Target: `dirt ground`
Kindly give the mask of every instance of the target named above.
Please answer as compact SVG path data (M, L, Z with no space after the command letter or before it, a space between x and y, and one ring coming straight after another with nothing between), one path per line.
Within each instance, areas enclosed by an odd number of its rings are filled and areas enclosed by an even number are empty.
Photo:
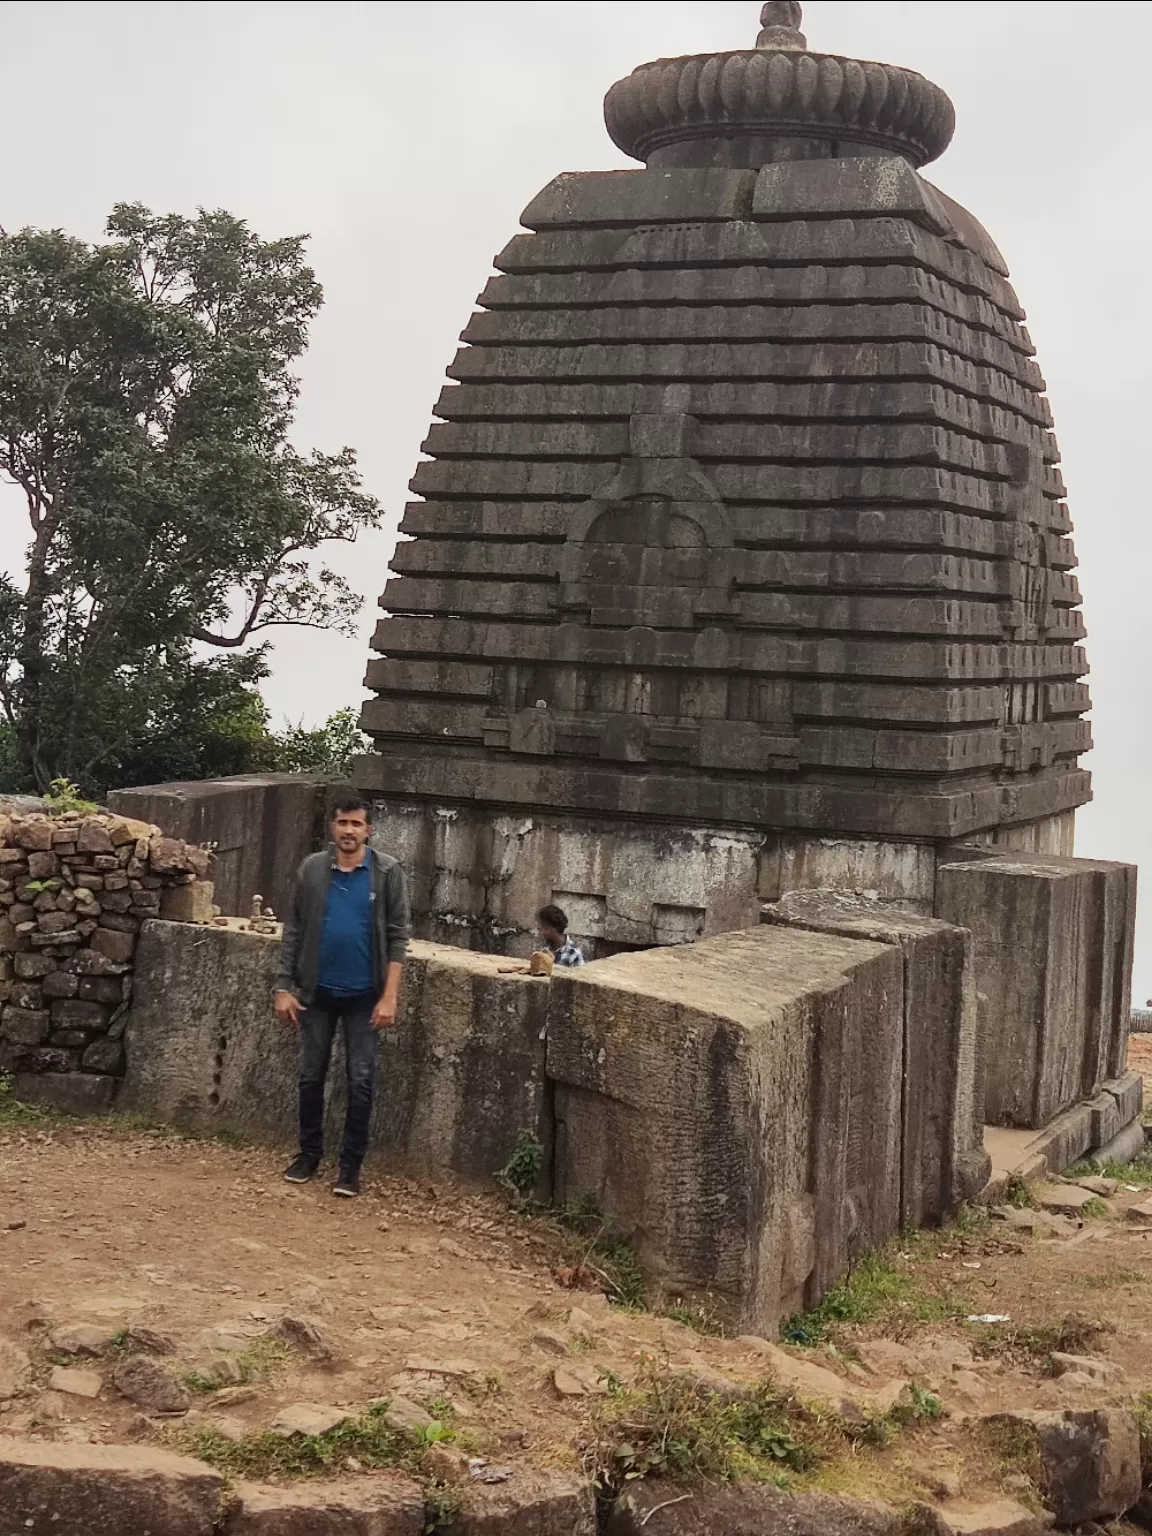
M283 1155L90 1121L0 1127L0 1380L8 1345L28 1353L34 1374L0 1405L0 1433L98 1441L169 1437L191 1425L219 1427L231 1437L260 1433L290 1404L311 1403L359 1412L376 1399L403 1396L440 1412L447 1401L473 1452L508 1463L577 1468L588 1438L591 1397L561 1395L555 1371L632 1380L645 1368L719 1374L741 1384L781 1375L781 1360L751 1341L713 1336L661 1315L613 1308L602 1294L570 1290L556 1276L573 1251L551 1223L512 1212L504 1196L370 1177L359 1201L336 1201L324 1180L299 1188L282 1181ZM942 1415L885 1443L847 1445L820 1469L820 1482L836 1490L945 1499L999 1490L1005 1477L973 1434L977 1417L1004 1409L1081 1407L1130 1402L1152 1384L1152 1222L1129 1220L1128 1209L1150 1191L1121 1187L1103 1208L1046 1240L988 1219L908 1240L877 1281L883 1295L873 1309L811 1335L811 1349L788 1345L787 1384L807 1396L813 1367L838 1373L844 1394L869 1399L903 1376L917 1381L940 1398ZM74 1325L153 1329L174 1343L164 1366L202 1382L223 1359L264 1336L284 1315L314 1319L335 1354L327 1365L285 1350L251 1381L213 1394L200 1386L190 1415L178 1422L144 1414L111 1384L112 1359L63 1357L52 1336ZM1107 1380L1055 1376L1048 1352L1016 1344L1029 1328L1056 1331L1069 1313L1102 1325L1083 1345ZM52 1388L51 1371L62 1364L97 1371L103 1383L95 1399ZM1008 1324L973 1325L970 1316L1007 1315Z

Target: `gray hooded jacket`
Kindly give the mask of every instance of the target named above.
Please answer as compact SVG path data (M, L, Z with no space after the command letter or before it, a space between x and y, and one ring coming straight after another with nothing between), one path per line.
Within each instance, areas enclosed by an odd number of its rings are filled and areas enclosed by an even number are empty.
M285 916L276 985L277 989L292 992L307 1006L312 1000L317 986L324 917L335 854L332 848L307 857L300 866L289 912ZM387 966L391 963L403 963L407 954L410 926L410 911L404 872L397 860L369 846L366 853L371 863L373 958L375 989L379 995L383 990Z

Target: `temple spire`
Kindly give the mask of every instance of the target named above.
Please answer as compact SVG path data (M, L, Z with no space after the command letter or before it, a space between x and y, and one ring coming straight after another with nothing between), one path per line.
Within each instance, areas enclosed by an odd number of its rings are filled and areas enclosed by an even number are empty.
M761 29L756 42L756 48L789 51L804 51L807 47L806 38L800 30L802 19L802 7L798 0L768 0L762 6L760 15Z

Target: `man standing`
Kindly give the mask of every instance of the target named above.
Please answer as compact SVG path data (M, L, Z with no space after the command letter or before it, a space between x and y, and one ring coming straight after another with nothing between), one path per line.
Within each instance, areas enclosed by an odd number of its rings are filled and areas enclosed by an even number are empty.
M335 1195L352 1198L359 1193L360 1170L367 1148L377 1062L378 1032L394 1025L409 934L409 905L403 870L396 860L370 847L371 813L368 803L358 797L346 796L335 803L331 828L333 847L303 861L284 926L274 1005L279 1018L299 1031L299 1155L284 1174L288 1182L305 1183L314 1176L323 1155L324 1088L337 1026L343 1026L347 1081L347 1113Z
M568 918L564 911L555 905L548 905L540 909L537 915L538 932L553 956L554 964L561 967L576 967L584 964L584 956L578 945L568 937Z

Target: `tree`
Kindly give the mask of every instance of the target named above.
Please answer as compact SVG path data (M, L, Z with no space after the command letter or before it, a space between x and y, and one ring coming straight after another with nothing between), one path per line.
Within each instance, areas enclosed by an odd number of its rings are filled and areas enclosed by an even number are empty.
M355 757L372 749L370 740L359 728L357 710L347 707L333 712L322 726L310 730L301 725L286 725L282 731L270 735L263 750L266 768L282 772L311 772L336 777L348 777Z
M318 550L379 524L381 507L362 491L354 452L300 454L288 440L299 385L292 368L323 298L299 236L264 242L228 212L157 216L138 205L119 204L108 219L105 242L91 245L59 231L0 232L0 475L22 491L32 534L23 582L0 578L0 709L15 738L23 778L40 789L59 776L98 789L129 771L137 783L144 760L222 771L257 731L258 683L267 673L266 651L254 639L284 624L353 632L361 600L341 577L312 563Z

